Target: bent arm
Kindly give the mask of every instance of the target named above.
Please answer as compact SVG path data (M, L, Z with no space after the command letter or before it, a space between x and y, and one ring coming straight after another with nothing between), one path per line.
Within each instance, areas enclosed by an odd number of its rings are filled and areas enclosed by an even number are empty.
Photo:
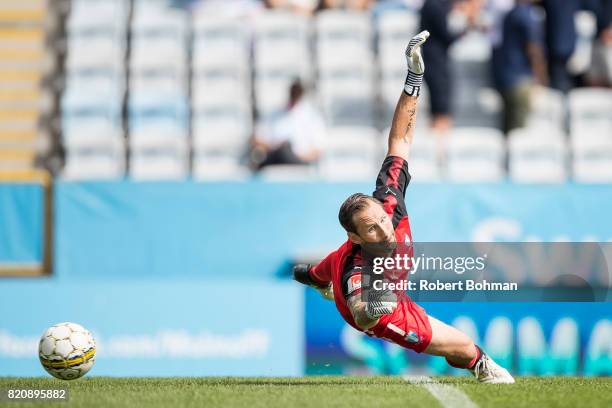
M355 294L348 299L347 303L356 324L359 328L365 331L373 327L377 324L381 317L373 318L369 317L366 311L366 307L368 303L361 301L361 294Z

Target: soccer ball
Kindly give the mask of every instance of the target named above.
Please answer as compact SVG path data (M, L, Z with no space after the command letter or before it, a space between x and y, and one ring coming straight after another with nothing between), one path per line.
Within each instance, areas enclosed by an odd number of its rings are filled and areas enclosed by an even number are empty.
M57 378L65 380L71 380L79 378L86 374L92 367L95 361L96 348L94 339L90 332L78 324L66 322L57 324L47 329L41 338L39 345L39 357L42 365L48 373Z

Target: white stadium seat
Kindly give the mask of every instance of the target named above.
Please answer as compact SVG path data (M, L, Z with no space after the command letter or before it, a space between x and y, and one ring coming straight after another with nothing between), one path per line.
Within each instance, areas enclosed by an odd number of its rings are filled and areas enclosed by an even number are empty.
M335 72L320 78L318 87L319 99L328 125L335 126L355 125L360 126L374 126L374 105L376 93L374 78L371 73L364 73L363 75L358 72L348 72Z
M373 58L371 43L372 39L372 32L368 14L356 11L334 10L323 10L315 18L317 45L317 64L319 72L324 72L330 70L350 68L354 70L372 70Z
M263 12L255 21L254 30L254 70L256 75L266 72L275 72L280 71L292 76L304 78L310 78L312 69L310 65L311 58L309 50L310 22L308 18L293 13L276 10Z
M600 133L586 134L576 133L572 135L571 141L573 152L573 160L572 167L574 180L578 182L591 183L612 183L612 133Z
M405 73L406 67L406 62L404 54L407 45L409 41L416 33L419 21L418 14L408 11L392 10L381 14L378 18L378 55L379 67L383 73L390 71L403 70Z
M566 114L565 98L562 92L546 87L538 87L532 94L531 101L531 109L527 121L527 127L541 127L548 126L554 129L563 129L564 125L564 118Z
M205 13L195 13L193 21L193 58L192 65L194 73L207 70L220 71L238 71L240 77L247 77L250 68L249 53L249 35L246 28L246 23L243 19L222 17Z
M527 128L513 130L508 136L509 172L512 180L521 183L559 183L567 180L567 167L566 160L567 150L564 135L549 128Z
M500 181L505 177L504 166L505 149L503 135L499 130L490 128L457 128L450 133L447 149L447 178L452 181L463 182L487 182Z
M373 128L361 127L328 128L324 152L320 164L321 175L324 179L332 181L346 181L375 180L380 164L379 160L381 156L379 140L381 134Z
M83 128L83 138L79 144L68 144L66 147L66 162L61 176L66 179L77 180L109 180L121 178L125 175L125 145L122 139L110 137L106 134L92 135L88 133L90 129Z
M597 129L608 134L612 134L612 90L603 88L581 88L570 91L569 96L569 101L571 120L571 133L578 133L585 135L592 133L585 130L590 130Z

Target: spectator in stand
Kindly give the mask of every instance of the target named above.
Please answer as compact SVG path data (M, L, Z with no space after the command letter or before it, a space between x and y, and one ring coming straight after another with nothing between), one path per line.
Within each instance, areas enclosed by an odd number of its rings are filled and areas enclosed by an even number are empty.
M319 111L311 104L305 96L305 90L300 81L296 80L290 87L288 105L286 109L263 120L258 126L252 141L251 156L252 167L259 169L269 165L284 164L312 164L318 160L321 150L321 145L325 136L325 126L323 118Z
M500 88L501 79L498 76L501 70L500 68L502 55L503 31L503 22L507 14L511 11L515 4L515 0L489 0L487 3L485 12L487 16L486 29L492 47L491 62L491 70L494 84L496 88Z
M270 8L274 8L287 9L292 11L298 14L308 15L312 15L316 9L318 5L318 0L266 0L266 5Z
M448 50L451 44L472 27L476 25L481 5L481 0L426 0L421 10L421 22L419 31L426 30L430 32L427 47L423 47L422 51L427 67L424 78L428 87L430 99L430 107L432 118L431 129L441 136L447 133L451 126L451 101L452 79L449 60Z
M535 83L546 86L548 82L541 29L531 0L517 0L516 5L506 16L503 23L503 37L501 49L500 63L498 67L499 71L496 76L499 80L499 90L502 96L504 104L503 123L503 130L507 133L513 129L525 126L530 107L530 95L532 87Z
M358 10L367 10L376 2L373 0L320 0L316 11L327 9L342 8Z
M593 50L593 59L590 71L588 73L588 79L590 84L594 86L603 86L612 87L612 0L598 0L596 12L597 20L597 35Z
M551 87L560 91L566 94L572 87L572 80L569 72L567 68L567 63L575 49L577 39L577 35L574 20L575 14L581 9L581 0L542 0L543 7L546 12L545 32L546 44L547 63L550 85Z

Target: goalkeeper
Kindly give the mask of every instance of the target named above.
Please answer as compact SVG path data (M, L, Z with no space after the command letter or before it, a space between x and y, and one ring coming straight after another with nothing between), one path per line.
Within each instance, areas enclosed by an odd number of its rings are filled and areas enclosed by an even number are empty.
M412 251L412 239L409 221L404 201L405 191L410 179L407 163L415 125L417 103L423 79L424 65L420 48L430 35L426 30L411 39L406 50L408 70L404 88L396 107L388 141L388 152L376 181L376 189L371 197L357 192L346 199L339 210L339 221L349 237L343 245L316 265L297 265L294 269L294 278L301 283L315 287L325 296L333 299L341 315L351 326L371 336L382 338L417 352L444 357L451 366L470 370L480 382L493 383L513 383L514 379L506 370L498 365L464 333L428 315L403 292L379 291L366 290L368 275L364 272L368 263L364 258L364 248L373 246L388 254L405 242Z

